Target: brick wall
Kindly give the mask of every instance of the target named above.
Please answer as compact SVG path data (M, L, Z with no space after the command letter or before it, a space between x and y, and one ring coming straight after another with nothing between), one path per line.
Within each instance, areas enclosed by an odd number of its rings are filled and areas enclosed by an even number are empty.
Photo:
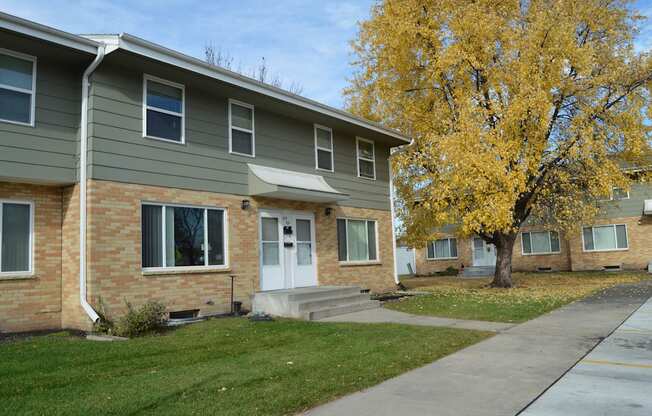
M436 272L440 272L445 270L449 267L453 267L461 271L462 266L467 267L472 265L472 239L464 238L462 239L458 238L457 241L458 259L443 260L433 259L427 259L427 247L416 249L416 273L420 275L427 275ZM454 235L446 235L440 238L455 237Z
M393 288L393 260L390 212L334 206L330 216L325 215L325 205L264 198L249 198L231 195L103 181L89 181L88 222L88 295L93 305L98 306L101 302L109 315L117 316L125 311L125 300L138 305L149 299L161 300L171 310L201 309L202 314L229 311L230 289L230 274L236 275L235 299L250 305L250 297L259 287L258 208L266 208L308 211L314 213L317 250L318 284L357 284L377 292ZM141 201L222 207L227 209L229 234L229 270L216 272L175 272L143 273L141 266ZM378 220L380 261L376 264L361 266L342 266L337 260L336 220L338 216L374 219ZM250 199L251 205L246 211L241 209L242 198Z
M45 186L0 182L0 199L33 201L34 207L34 230L33 275L18 278L0 277L0 332L11 332L47 329L61 327L61 248L62 240L61 229L62 215L61 210L62 192L61 188Z
M596 221L594 225L609 224L626 224L628 237L629 248L626 250L603 252L583 252L581 232L579 230L569 242L572 260L572 268L574 271L578 270L600 270L604 266L621 264L625 269L636 270L647 268L648 262L652 261L652 218L646 217L629 217L625 218L613 218Z
M570 271L570 257L569 244L564 235L560 233L560 253L523 255L522 252L522 241L520 233L516 240L513 253L512 266L513 270L519 272L536 271L540 267L550 267L554 271ZM533 231L541 231L542 229L531 227L523 227L522 232Z

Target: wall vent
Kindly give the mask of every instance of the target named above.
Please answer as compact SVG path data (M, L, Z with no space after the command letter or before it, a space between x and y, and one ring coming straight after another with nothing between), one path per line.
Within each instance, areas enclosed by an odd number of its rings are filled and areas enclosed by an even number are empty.
M199 313L199 309L194 309L192 310L173 311L169 312L169 320L173 320L192 319L197 317Z
M607 265L603 266L603 271L619 271L623 269L622 265Z
M537 267L537 272L553 272L552 267Z

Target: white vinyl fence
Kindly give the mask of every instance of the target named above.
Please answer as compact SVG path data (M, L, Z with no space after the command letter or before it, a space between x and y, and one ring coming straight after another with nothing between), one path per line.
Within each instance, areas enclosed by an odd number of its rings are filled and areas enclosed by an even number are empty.
M397 269L399 275L403 275L414 274L416 270L416 265L415 250L407 247L398 246L396 249L396 253Z

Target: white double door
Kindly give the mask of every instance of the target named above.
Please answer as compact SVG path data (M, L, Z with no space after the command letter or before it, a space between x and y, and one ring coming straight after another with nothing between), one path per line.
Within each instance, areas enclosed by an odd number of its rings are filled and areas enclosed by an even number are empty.
M495 266L496 262L496 250L494 245L486 243L483 239L478 237L474 237L472 250L473 254L473 266Z
M260 262L261 278L261 290L273 290L312 286L317 286L316 265L316 255L314 215L310 213L291 211L261 210L259 220Z

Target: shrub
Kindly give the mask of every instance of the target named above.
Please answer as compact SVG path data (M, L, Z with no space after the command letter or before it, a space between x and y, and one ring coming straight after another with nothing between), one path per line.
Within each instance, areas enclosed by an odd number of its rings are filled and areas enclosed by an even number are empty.
M127 308L127 313L116 322L114 330L115 335L126 337L133 337L143 335L161 328L166 323L166 318L165 305L156 301L149 301L137 309L132 306L130 302L125 301Z
M97 313L99 318L93 325L94 332L104 333L112 335L114 331L114 323L108 316L105 305L101 297L100 296L98 303Z

